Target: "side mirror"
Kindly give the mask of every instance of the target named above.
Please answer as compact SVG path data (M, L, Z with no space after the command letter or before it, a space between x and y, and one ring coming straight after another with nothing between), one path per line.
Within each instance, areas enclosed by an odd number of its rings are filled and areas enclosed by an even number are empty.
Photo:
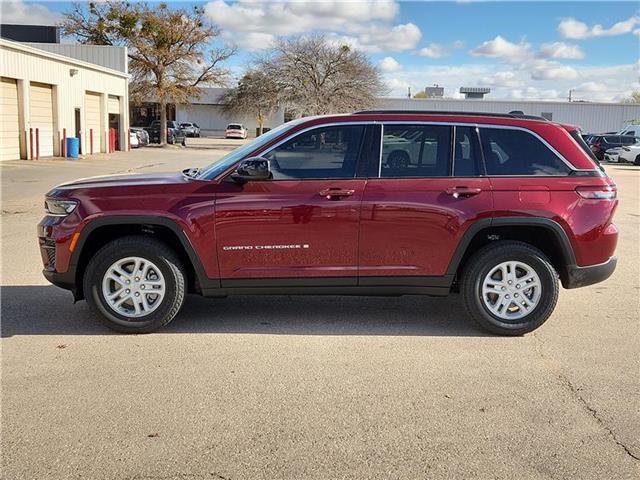
M266 158L260 157L251 157L240 162L234 173L231 174L231 178L238 183L245 183L249 181L263 180L267 180L271 178L270 162Z

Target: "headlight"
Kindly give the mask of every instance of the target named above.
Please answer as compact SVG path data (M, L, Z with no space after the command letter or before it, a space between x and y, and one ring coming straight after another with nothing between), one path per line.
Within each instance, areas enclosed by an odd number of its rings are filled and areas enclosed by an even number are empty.
M45 199L45 210L47 215L54 216L66 216L73 212L77 206L78 202L74 200Z

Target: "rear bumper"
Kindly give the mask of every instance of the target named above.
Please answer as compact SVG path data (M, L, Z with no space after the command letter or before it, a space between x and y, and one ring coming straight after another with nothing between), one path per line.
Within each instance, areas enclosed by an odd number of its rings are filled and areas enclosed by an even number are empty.
M567 275L565 288L570 289L578 288L587 286L604 281L611 276L615 269L617 264L617 258L612 256L609 260L601 264L582 267L574 265L569 265L567 268Z

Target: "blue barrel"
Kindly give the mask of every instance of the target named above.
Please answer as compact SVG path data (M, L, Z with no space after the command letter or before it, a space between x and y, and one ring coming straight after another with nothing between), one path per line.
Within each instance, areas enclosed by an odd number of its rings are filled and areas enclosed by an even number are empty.
M68 158L72 158L77 159L79 155L79 147L80 143L79 138L73 137L67 137L66 153Z

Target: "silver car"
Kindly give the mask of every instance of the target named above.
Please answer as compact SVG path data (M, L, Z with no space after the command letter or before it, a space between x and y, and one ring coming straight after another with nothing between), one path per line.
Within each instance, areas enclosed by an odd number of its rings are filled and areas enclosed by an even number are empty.
M180 123L180 127L185 133L187 137L200 137L200 128L196 123L188 122L183 122L185 123Z
M148 145L150 141L148 132L143 128L141 127L131 127L130 130L131 133L135 133L137 137L139 146L144 146Z

